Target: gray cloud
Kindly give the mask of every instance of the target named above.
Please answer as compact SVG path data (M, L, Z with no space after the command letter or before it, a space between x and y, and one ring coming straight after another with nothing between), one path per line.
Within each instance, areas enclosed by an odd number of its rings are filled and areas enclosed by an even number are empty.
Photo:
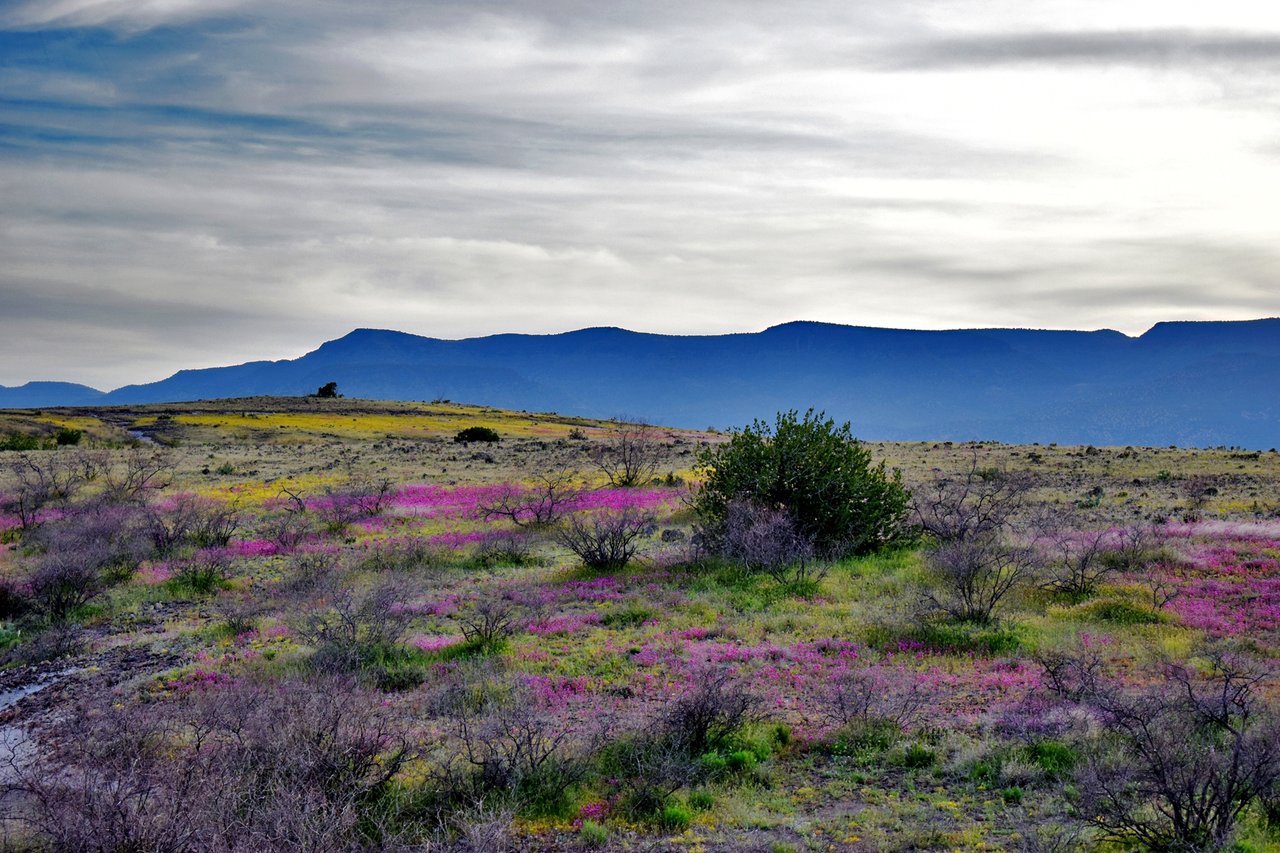
M912 69L956 69L971 67L986 69L1010 64L1087 64L1153 66L1172 68L1217 64L1231 66L1274 66L1280 63L1280 34L1258 34L1238 32L1207 32L1192 30L1130 30L1089 32L1026 32L931 39L886 47L880 54L880 62L889 67Z
M600 324L679 333L748 330L794 319L927 328L1010 325L1141 329L1157 320L1280 314L1271 228L1280 213L1280 165L1274 157L1276 86L1268 64L1280 37L1280 17L1246 26L1229 1L1191 21L1156 3L1148 31L1109 19L1123 4L1084 3L1055 15L1011 1L977 17L965 3L937 0L885 4L736 2L624 4L573 2L318 2L40 0L0 11L0 258L0 384L55 377L111 385L159 377L179 368L296 355L360 325L452 337L508 331L547 332ZM1072 28L1092 14L1107 31Z

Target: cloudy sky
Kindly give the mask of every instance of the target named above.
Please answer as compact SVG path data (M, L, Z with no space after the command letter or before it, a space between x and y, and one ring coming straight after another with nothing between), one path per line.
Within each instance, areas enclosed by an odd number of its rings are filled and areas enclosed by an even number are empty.
M983 327L1114 328L1134 335L1163 319L1240 319L1280 315L1280 5L1248 0L886 0L876 2L476 0L6 0L0 17L0 385L55 377L105 387L160 378L182 368L295 356L361 325L453 338L509 331L552 332L599 324L670 333L745 331L797 319L915 328Z

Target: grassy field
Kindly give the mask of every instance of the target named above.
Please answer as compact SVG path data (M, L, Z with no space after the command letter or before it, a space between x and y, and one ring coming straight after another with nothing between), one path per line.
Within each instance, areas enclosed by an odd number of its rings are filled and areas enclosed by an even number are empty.
M313 849L942 850L1126 849L1087 821L1076 792L1085 743L1050 701L1045 664L1057 655L1089 656L1124 690L1157 685L1170 665L1187 664L1208 676L1221 649L1266 674L1280 663L1280 453L1231 450L868 442L867 448L922 495L941 477L1031 478L1019 524L1052 516L1075 531L1140 531L1141 550L1107 542L1108 568L1088 594L1065 594L1033 579L1013 587L987 625L947 620L927 603L938 582L926 544L835 562L817 584L792 585L695 553L697 453L726 436L657 427L642 433L653 464L640 485L609 485L610 453L635 426L454 404L263 398L190 404L0 413L0 435L26 435L53 446L60 431L79 431L78 444L0 455L0 573L4 574L0 740L10 755L7 843L12 849L74 848L77 836L117 834L120 849ZM635 556L622 569L587 570L555 527L493 513L555 488L567 518L643 517ZM99 549L88 588L58 608L40 582L59 556ZM32 459L45 471L84 471L71 495L15 511ZM1280 850L1279 816L1251 801L1229 839L1240 850ZM684 753L672 743L672 714L692 695L716 707L720 722ZM476 425L497 431L498 443L455 443L456 432ZM185 837L176 826L194 813L223 833ZM1262 702L1279 700L1273 681L1257 682ZM226 842L231 824L250 841Z

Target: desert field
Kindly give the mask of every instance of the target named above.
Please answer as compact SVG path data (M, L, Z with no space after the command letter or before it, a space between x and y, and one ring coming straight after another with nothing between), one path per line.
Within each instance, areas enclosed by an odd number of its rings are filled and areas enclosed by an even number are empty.
M1280 686L1280 452L1245 450L865 441L860 449L911 497L899 530L881 542L825 551L797 534L778 507L755 507L711 530L702 489L733 435L461 405L304 398L256 398L172 405L0 412L0 547L0 758L5 848L15 850L816 850L1280 850Z

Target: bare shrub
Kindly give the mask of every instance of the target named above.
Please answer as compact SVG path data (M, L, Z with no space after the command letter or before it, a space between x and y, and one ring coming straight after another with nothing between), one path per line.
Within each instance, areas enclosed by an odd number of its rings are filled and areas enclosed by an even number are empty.
M1034 523L1036 547L1041 551L1046 574L1041 584L1047 589L1058 594L1079 598L1095 595L1100 585L1115 571L1115 562L1107 557L1118 543L1118 533L1109 529L1088 529L1077 513L1055 508L1042 514Z
M1030 548L1005 542L992 533L980 537L952 540L934 547L926 552L926 559L938 588L927 590L925 596L926 602L958 620L983 624L991 623L998 607L1008 594L1021 583L1033 577L1037 567L1036 556Z
M1188 477L1182 481L1179 491L1187 503L1187 509L1184 515L1184 520L1190 522L1199 520L1210 499L1218 495L1219 491L1217 478L1203 475Z
M220 596L213 602L212 610L219 618L224 628L235 637L254 630L258 625L260 617L267 611L267 607L251 594L226 594Z
M491 595L480 599L470 607L453 614L465 641L481 652L490 653L501 649L516 630L519 618L523 613L523 608L516 602L504 597Z
M353 477L340 486L326 486L323 496L313 501L312 505L316 514L330 531L336 533L341 532L356 521L381 515L396 492L390 479L370 480Z
M334 674L352 673L380 666L393 657L407 630L412 616L403 606L404 595L398 587L388 584L377 587L366 594L358 594L348 588L340 590L331 595L327 606L312 612L297 627L300 636L315 649L310 663L317 671Z
M1051 691L1088 709L1101 732L1081 740L1083 759L1076 779L1080 813L1101 830L1105 839L1155 850L1222 850L1229 844L1240 815L1255 803L1280 791L1280 722L1259 696L1264 673L1224 654L1211 651L1204 675L1184 665L1166 665L1161 683L1134 689L1106 676L1095 659L1061 663L1055 670L1045 669Z
M367 837L372 808L395 776L417 753L417 746L377 703L344 682L311 686L296 683L225 687L194 694L175 702L81 707L69 715L56 747L32 766L19 769L16 788L31 805L21 814L42 841L59 850L95 851L136 850L160 851L219 850L366 849L386 840Z
M741 564L750 571L765 574L784 585L791 585L820 582L826 573L826 565L815 561L814 538L801 533L790 513L783 509L762 507L746 499L731 502L718 529L700 531L704 543L709 543L718 555Z
M222 587L231 575L231 558L224 552L213 550L207 550L198 552L176 563L172 577L174 582L196 593L208 594Z
M476 798L505 793L522 806L544 811L559 805L570 788L584 777L600 736L600 731L582 732L569 725L555 713L539 706L537 699L520 687L516 687L497 701L486 701L476 705L465 693L465 688L451 698L448 707L450 725L470 772L468 782Z
M554 532L555 541L576 555L587 568L599 571L615 570L625 567L638 553L641 538L653 528L655 520L651 513L629 506L620 510L580 513L567 517Z
M49 618L59 620L90 601L112 585L131 576L139 564L151 551L142 516L135 508L97 502L81 506L58 521L45 524L32 533L30 544L39 551L27 576L28 589L36 609Z
M150 494L168 487L173 480L174 466L172 455L168 450L160 449L132 448L124 453L122 457L106 467L103 473L104 486L101 499L109 502L124 503L132 502L145 503Z
M66 452L59 451L51 453L16 453L8 462L7 467L11 475L12 485L5 495L2 510L15 514L23 531L37 524L40 511L47 506L61 506L71 500L87 480L88 471L81 462L91 457L82 451Z
M496 496L479 508L481 516L487 521L499 518L508 519L519 527L546 528L556 523L582 496L583 490L571 472L562 470L548 474L537 474L532 488L525 488L512 484L503 485Z
M378 572L409 572L434 568L445 562L446 556L443 548L422 537L409 537L402 539L378 544L371 548L360 564L361 569Z
M661 458L662 446L655 428L640 424L619 424L609 437L589 448L588 456L593 465L603 472L612 487L631 487L648 483L655 477Z
M871 726L884 722L890 723L901 731L917 725L930 701L915 679L903 677L902 673L892 673L878 666L867 666L848 670L832 680L824 697L824 711L831 721L840 726L860 725Z
M614 745L609 751L612 774L616 777L623 808L637 817L649 817L661 811L674 792L698 779L703 772L700 760L705 754L725 749L744 728L763 719L760 698L745 687L739 676L727 669L707 671L691 689L664 704L644 728Z
M660 812L675 792L696 781L699 771L698 757L692 756L677 743L657 737L652 730L638 732L609 749L613 773L619 793L620 804L627 813L640 818L650 817Z
M989 537L1007 533L1015 517L1025 505L1035 481L1027 474L979 468L976 450L969 467L962 475L936 479L933 484L912 490L913 522L925 533L941 544Z
M294 555L289 562L289 568L281 584L283 590L296 593L307 593L329 584L337 568L337 559L333 554L325 552L314 552Z
M480 799L472 805L456 814L451 822L457 825L457 834L461 849L469 853L508 853L517 849L512 837L512 812L509 808Z
M188 817L207 793L202 789L212 770L206 758L189 750L176 760L165 752L186 738L202 744L209 734L202 726L191 729L154 706L81 708L68 716L56 751L27 766L13 768L18 781L10 787L23 795L30 805L17 814L51 849L77 851L149 850L175 853L197 846L201 830Z
M705 672L693 688L668 702L657 718L655 728L660 739L693 756L724 748L734 736L747 726L761 719L761 702L758 696L746 688L737 674L727 668Z
M165 506L149 506L146 513L147 527L157 553L168 554L185 545L204 548L228 546L239 525L239 519L234 506L194 494L175 495Z
M1148 568L1152 563L1160 560L1165 554L1158 546L1157 537L1152 527L1146 524L1134 524L1118 528L1115 533L1112 547L1104 557L1117 571L1137 572Z
M316 532L316 526L309 513L288 510L268 514L262 521L259 528L259 535L272 544L281 552L293 552L305 541Z
M102 594L108 587L97 560L92 554L80 551L45 555L38 560L26 579L27 590L34 610L50 620L61 621Z
M488 538L477 544L471 555L472 560L478 565L488 568L500 566L524 565L532 560L532 549L529 538L520 531L510 531Z

